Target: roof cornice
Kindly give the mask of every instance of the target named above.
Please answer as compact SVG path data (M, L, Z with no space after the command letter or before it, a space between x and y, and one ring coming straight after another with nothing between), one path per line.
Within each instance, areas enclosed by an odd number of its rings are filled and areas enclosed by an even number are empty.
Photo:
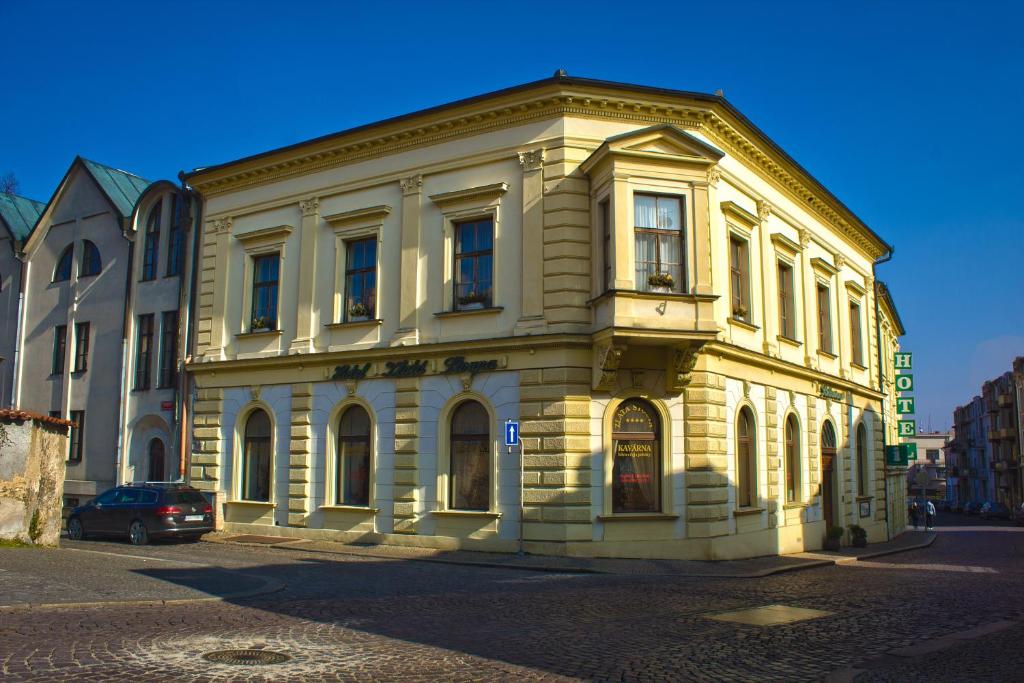
M873 258L887 252L890 246L780 147L722 97L692 92L676 91L568 77L555 77L398 117L186 174L189 184L207 197L448 141L541 120L566 116L623 121L646 125L669 124L682 129L699 132L723 151L745 162L799 204L833 227Z

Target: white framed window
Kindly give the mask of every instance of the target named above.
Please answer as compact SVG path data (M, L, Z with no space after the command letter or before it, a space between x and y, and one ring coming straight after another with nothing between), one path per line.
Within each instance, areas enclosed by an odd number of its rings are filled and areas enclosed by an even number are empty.
M323 215L323 219L331 226L335 235L335 269L331 323L347 323L379 320L384 316L380 308L380 275L383 224L392 209L388 205L379 205L371 207Z
M286 242L292 231L292 226L281 225L234 235L243 246L245 254L241 324L241 333L268 331L279 331L281 327L281 308L280 303L281 287L285 270Z

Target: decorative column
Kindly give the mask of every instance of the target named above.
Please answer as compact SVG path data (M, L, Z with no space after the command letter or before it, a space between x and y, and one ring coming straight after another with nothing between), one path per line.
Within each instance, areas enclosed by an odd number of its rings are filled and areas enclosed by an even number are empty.
M545 326L544 314L543 241L543 174L544 148L518 153L523 173L522 196L521 274L522 281L521 316L515 327L515 334L542 333Z
M414 345L418 343L418 296L420 241L420 226L422 183L422 175L417 175L399 180L403 194L402 209L400 285L399 292L399 327L392 342L392 346Z
M802 249L800 255L803 305L805 364L816 370L818 366L817 359L818 342L817 327L816 280L810 262L809 253L810 235L806 229L799 229L799 236Z
M720 170L713 166L714 173L709 169L707 182L693 182L694 202L694 229L693 233L694 255L694 273L691 279L693 284L692 293L700 295L713 295L712 264L712 256L711 217L716 214L711 207L711 195L710 186L720 178Z
M206 326L209 331L209 348L206 354L222 360L228 332L226 327L229 273L229 244L232 227L232 219L227 217L209 222L211 238L206 240L204 246L204 264L200 294L200 311L207 307L209 318L205 321L201 317L199 329L200 340Z
M775 268L771 267L775 260L770 258L771 250L768 222L772 212L772 207L769 202L762 200L757 200L757 212L760 223L758 227L758 237L760 256L760 276L762 298L763 324L762 330L764 335L763 350L766 355L779 357L778 344L779 327L777 295L773 306L769 306L769 291L776 292L778 287L777 277L773 278Z
M315 198L299 201L302 217L300 236L299 279L296 311L295 336L290 347L291 353L308 353L313 351L313 342L318 332L319 319L315 312L314 302L316 278L316 253L317 231L319 223L319 198Z
M288 526L307 527L310 511L310 481L312 442L311 413L313 405L313 382L292 384L292 402L290 431L288 509Z
M845 352L845 340L851 338L851 334L849 314L849 306L844 304L848 301L842 281L842 271L846 263L845 257L837 252L834 256L834 262L837 272L835 278L835 301L838 339L836 338L835 351L839 359L839 375L844 378L850 378L850 359Z

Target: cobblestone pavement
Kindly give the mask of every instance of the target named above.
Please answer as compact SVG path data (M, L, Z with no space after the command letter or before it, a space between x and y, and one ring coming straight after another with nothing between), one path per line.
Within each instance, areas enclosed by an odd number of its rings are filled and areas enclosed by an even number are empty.
M75 583L76 561L60 562L60 553L79 558L72 548L148 557L147 563L111 558L110 582L126 591L143 579L203 592L194 568L155 558L193 561L226 578L238 573L286 581L287 587L278 593L216 603L0 610L0 678L7 680L102 681L144 677L152 681L229 680L585 680L608 681L687 680L801 681L840 675L859 681L1021 680L1024 662L1020 639L1024 634L1024 529L997 525L940 534L932 547L873 560L865 566L841 565L752 579L687 578L547 573L390 560L216 544L159 545L138 549L119 543L66 543L68 550L0 549L0 587L16 553L21 573L38 557L40 591L51 580ZM710 614L774 604L824 611L826 616L777 626L758 626L707 619ZM208 663L202 653L234 647L271 649L294 657L288 663L258 667ZM907 649L1001 621L1015 622L993 633L922 655L906 654ZM963 523L962 518L940 519L940 527ZM987 571L959 571L966 565Z

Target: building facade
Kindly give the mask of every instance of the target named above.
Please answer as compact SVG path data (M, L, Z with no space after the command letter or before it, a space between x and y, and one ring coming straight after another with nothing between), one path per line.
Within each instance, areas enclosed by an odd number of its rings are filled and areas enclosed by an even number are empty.
M721 97L556 77L191 173L187 179L205 201L193 358L189 366L196 384L191 482L218 495L227 528L290 535L513 551L522 536L527 551L600 556L735 558L819 548L827 527L860 524L874 542L888 538L883 418L873 263L891 248ZM519 454L503 447L504 424L521 419L522 489Z
M969 503L979 504L986 501L995 500L995 483L992 475L990 443L988 436L989 423L981 396L975 396L971 402L954 410L954 438L947 452L948 481L947 486L956 486L956 508L961 509Z
M0 408L11 408L14 397L14 381L19 349L18 345L22 308L22 285L23 263L19 256L26 240L44 208L44 204L19 196L0 192Z
M1024 385L1024 357L1018 357L1013 362L1012 370L985 383L982 388L982 398L988 423L988 440L991 457L990 462L995 497L991 499L1001 503L1012 509L1024 502L1022 494L1021 450L1022 442L1022 411L1021 398Z
M919 433L916 437L903 439L905 442L914 443L917 447L917 461L908 468L906 479L908 495L915 497L923 497L936 503L947 501L948 471L945 446L952 439L952 434L939 432L931 433ZM917 476L922 470L927 474L927 481L922 488Z

